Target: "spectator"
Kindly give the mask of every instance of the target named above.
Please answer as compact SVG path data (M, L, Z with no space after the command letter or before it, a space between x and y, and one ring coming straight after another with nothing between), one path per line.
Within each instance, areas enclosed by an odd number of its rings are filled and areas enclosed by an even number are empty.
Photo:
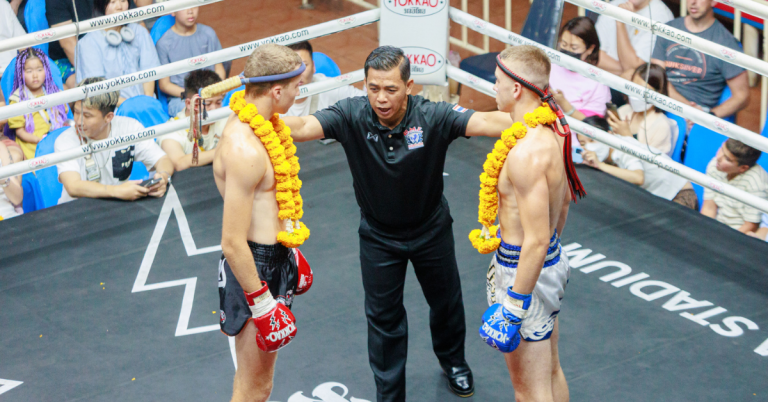
M312 114L318 110L327 108L340 100L351 97L360 96L366 96L366 92L350 85L297 100L285 115L290 116L296 116L300 117ZM330 79L324 75L316 73L313 58L313 49L308 40L287 46L294 50L301 57L307 68L302 75L302 81L304 85L314 82L318 82Z
M78 49L78 70L76 74L78 81L92 77L104 77L108 79L160 66L154 43L145 27L135 23L130 23L125 25L88 33L77 45ZM127 0L94 0L93 12L95 17L114 14L128 10L129 4ZM126 99L139 95L145 95L154 97L154 82L148 82L121 89L119 104Z
M768 214L763 213L761 222L758 230L754 232L748 232L748 235L752 236L765 241L768 241Z
M147 196L160 197L164 195L168 181L173 172L173 165L171 161L154 141L146 140L120 149L95 152L88 156L57 164L59 180L63 185L63 189L59 204L70 201L76 197L97 198L117 198L125 200L134 200ZM112 138L117 138L145 129L139 122L131 118L113 115L119 98L119 92L110 92L86 98L72 105L76 125L62 133L57 139L54 146L55 153L63 151L96 141ZM129 181L134 162L142 162L149 171L156 171L152 177L161 181L148 189L139 185L138 181ZM87 85L106 80L102 77L86 79L80 86Z
M598 67L618 75L628 70L632 71L643 63L647 63L651 58L654 41L650 31L639 29L625 24L611 17L600 15L595 25L601 44ZM653 18L653 22L667 23L674 18L673 14L662 0L614 0L609 3L647 18Z
M70 24L78 20L83 21L91 18L93 11L93 0L75 0L74 4L77 8L73 8L73 1L51 0L45 0L46 8L46 18L51 28L54 28ZM64 83L64 88L69 89L74 88L77 83L75 76L74 66L75 62L75 50L78 38L72 37L64 38L49 44L49 55L56 65Z
M23 213L21 206L23 198L22 180L21 175L0 180L0 220L11 218ZM0 167L4 166L8 166L13 163L20 162L23 158L20 152L13 152L10 148L16 144L10 141L10 147L8 142L0 135Z
M609 124L614 132L622 136L633 137L644 145L649 145L667 155L672 148L672 141L671 128L666 115L641 98L629 95L629 104L623 106L618 109L618 117L609 111L606 116ZM664 69L657 65L651 65L649 70L649 64L641 64L633 73L631 79L634 83L648 88L667 96L667 78ZM645 77L648 77L648 82L644 81Z
M721 118L733 115L749 104L749 90L747 72L742 68L699 51L681 45L658 36L653 52L652 62L666 68L667 75L671 84L668 89L671 97L679 101L698 107L704 111ZM688 15L672 21L667 25L698 36L706 40L729 47L735 51L740 51L738 42L728 30L715 18L712 6L715 0L688 0L687 5ZM731 89L732 97L718 106L719 100L726 85Z
M718 151L707 167L706 174L714 179L732 186L764 199L768 199L768 174L761 166L756 163L762 153L734 139L728 139ZM761 214L759 210L726 196L709 189L705 188L704 193L704 201L701 213L744 233L757 231L761 220Z
M221 45L215 32L211 27L197 23L199 7L185 9L171 14L175 17L175 23L158 41L156 47L160 63L166 64L190 58L222 49ZM158 81L160 90L169 96L168 113L174 116L185 109L184 91L185 79L188 73L181 73L168 77L162 78ZM227 78L223 64L219 63L204 69L215 71L221 79Z
M628 182L639 186L654 195L698 211L698 200L691 184L684 178L667 171L654 164L609 147L609 156L603 161L595 151L585 150L582 155L585 164ZM604 131L611 132L608 123L605 119L595 116L584 119L585 123L592 125ZM629 144L645 148L647 145L641 143L630 135L614 133L622 140ZM672 161L668 156L662 154L658 157ZM659 153L659 151L651 147L651 152Z
M228 119L224 119L210 125L204 125L202 131L202 138L198 141L199 152L197 165L192 165L192 155L194 144L193 140L188 137L188 129L182 130L158 138L160 145L172 162L176 171L181 171L193 166L200 166L211 164L214 156L215 149ZM220 82L221 78L214 72L209 70L196 70L189 73L186 78L184 91L186 107L177 114L175 119L184 119L192 113L194 100L197 96L199 89ZM222 106L223 94L206 100L205 105L207 111L217 110Z
M551 66L550 83L555 99L562 108L565 114L581 120L587 117L596 115L604 117L606 109L606 103L611 101L611 96L609 88L577 73L554 64ZM569 56L576 58L593 65L597 65L600 49L600 41L592 21L586 17L577 17L567 22L562 28L559 43L559 51Z
M45 54L40 50L33 48L28 48L20 53L16 60L15 74L12 94L8 99L10 104L60 92L58 88L53 81L51 67ZM63 127L67 120L67 110L65 105L55 105L48 109L34 112L21 116L9 118L5 135L10 138L15 137L16 141L23 151L25 159L34 159L37 143L41 141L49 131Z
M0 1L0 42L4 41L8 39L27 34L17 19L14 12L9 3L4 0ZM6 51L0 52L0 78L2 75L8 65L17 54L17 50L10 50Z

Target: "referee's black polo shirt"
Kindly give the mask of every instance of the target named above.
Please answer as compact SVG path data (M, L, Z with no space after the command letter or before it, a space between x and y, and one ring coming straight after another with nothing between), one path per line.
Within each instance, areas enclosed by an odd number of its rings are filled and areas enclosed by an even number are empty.
M440 204L444 187L442 174L448 145L459 136L465 136L467 124L474 111L443 102L435 103L418 96L409 95L406 114L400 124L391 130L380 124L378 118L366 97L347 98L326 109L314 113L322 126L325 138L334 139L341 143L345 151L353 178L356 198L366 219L381 227L397 229L413 228L426 221Z

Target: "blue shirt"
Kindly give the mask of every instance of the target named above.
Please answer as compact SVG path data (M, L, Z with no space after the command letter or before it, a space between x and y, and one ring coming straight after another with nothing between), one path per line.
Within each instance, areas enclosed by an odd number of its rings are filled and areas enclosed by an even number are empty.
M134 32L135 38L131 43L123 41L116 47L109 44L103 31L90 32L78 42L78 49L76 78L79 84L84 78L97 77L104 77L109 79L157 67L160 65L157 53L153 42L147 30L139 24L129 22L126 26ZM120 96L126 99L144 94L142 83L120 90Z

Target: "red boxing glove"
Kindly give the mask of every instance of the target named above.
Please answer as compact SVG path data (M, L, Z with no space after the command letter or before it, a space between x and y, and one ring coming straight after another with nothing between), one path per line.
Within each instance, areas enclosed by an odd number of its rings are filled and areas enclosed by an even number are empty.
M252 293L248 293L244 292L251 312L253 321L258 331L256 337L257 345L262 351L269 352L275 352L290 343L297 333L294 316L288 308L284 305L276 302L269 291L266 283L262 282L263 287Z
M307 261L303 255L298 248L294 248L294 253L296 261L298 268L298 284L294 295L300 295L307 292L311 288L313 281L313 273L311 268Z

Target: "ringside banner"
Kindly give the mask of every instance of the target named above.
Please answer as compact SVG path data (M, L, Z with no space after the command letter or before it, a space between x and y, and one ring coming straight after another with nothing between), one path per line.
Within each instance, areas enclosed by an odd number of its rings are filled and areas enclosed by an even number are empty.
M448 0L381 0L380 45L389 45L402 48L411 65L411 76L417 84L438 85L446 85L446 63L448 51L448 39L449 31L448 12L449 8Z

